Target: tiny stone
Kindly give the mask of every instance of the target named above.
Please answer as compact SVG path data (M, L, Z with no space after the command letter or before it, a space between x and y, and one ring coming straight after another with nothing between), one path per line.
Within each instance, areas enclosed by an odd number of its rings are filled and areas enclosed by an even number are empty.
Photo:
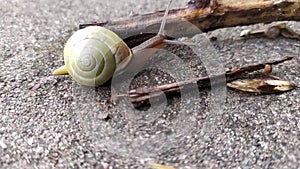
M6 149L7 147L7 146L1 138L0 142L0 146L2 149Z
M103 169L109 169L109 164L104 162L101 162Z
M29 138L27 141L28 145L32 146L34 140L32 139L34 138Z
M38 83L39 84L34 84L31 88L30 86L30 90L35 90L39 89L41 85Z

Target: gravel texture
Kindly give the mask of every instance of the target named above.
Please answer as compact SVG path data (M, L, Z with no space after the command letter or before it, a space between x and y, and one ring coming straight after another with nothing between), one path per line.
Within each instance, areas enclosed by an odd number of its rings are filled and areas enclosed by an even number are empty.
M182 98L174 97L168 104L140 111L131 109L122 101L115 106L109 100L111 91L109 85L94 89L79 86L67 76L57 77L50 76L53 70L63 64L62 53L65 42L77 28L79 23L88 23L128 15L131 10L137 13L146 13L166 8L166 1L142 1L124 0L115 2L106 0L99 1L93 0L86 1L76 0L55 1L43 0L12 0L0 2L0 36L0 168L149 168L148 163L152 162L164 164L184 169L209 168L300 168L300 109L299 88L282 94L258 95L245 93L220 87L210 90L181 93ZM299 86L299 50L298 41L281 38L272 40L267 38L243 39L238 37L241 30L261 28L267 25L258 24L252 26L221 29L205 34L200 34L190 39L184 39L189 41L200 42L207 37L217 37L216 41L203 45L203 53L213 51L215 56L207 56L217 60L220 66L226 68L276 59L288 54L295 55L294 59L273 68L274 74L292 82ZM185 77L190 75L173 72L172 77L160 70L154 69L137 76L131 87L159 84L175 81L177 77ZM166 48L175 53L186 65L194 75L205 75L208 71L203 64L205 57L200 60L187 48L176 46L170 46ZM175 62L172 58L159 66L166 68L187 68ZM183 7L186 2L173 2L172 7ZM295 29L300 31L300 23L288 22Z

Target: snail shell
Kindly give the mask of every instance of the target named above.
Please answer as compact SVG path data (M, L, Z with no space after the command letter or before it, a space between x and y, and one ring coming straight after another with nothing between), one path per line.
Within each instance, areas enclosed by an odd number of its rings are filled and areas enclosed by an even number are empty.
M97 26L89 26L74 33L67 42L64 49L64 59L65 65L58 69L53 72L53 75L57 75L68 74L77 82L82 85L91 86L97 86L102 84L108 81L112 77L115 72L118 72L124 69L132 59L132 53L129 47L124 43L122 39L113 32L105 28Z

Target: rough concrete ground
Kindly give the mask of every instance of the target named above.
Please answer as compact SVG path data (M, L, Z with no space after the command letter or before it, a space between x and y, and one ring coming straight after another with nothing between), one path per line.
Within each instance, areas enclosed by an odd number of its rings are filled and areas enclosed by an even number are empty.
M63 45L70 36L77 28L78 24L104 20L127 15L132 10L142 14L165 8L166 3L162 1L142 1L124 0L115 2L106 0L99 1L93 0L86 1L76 0L55 1L37 0L26 1L18 0L0 2L0 52L0 164L1 168L102 168L106 163L114 168L147 168L149 161L165 164L180 168L300 168L300 139L299 88L283 94L259 95L248 94L231 90L226 90L224 102L224 110L220 111L219 107L213 107L213 102L218 96L209 91L200 91L196 97L192 97L182 106L177 103L182 103L178 98L174 98L168 106L150 123L132 120L125 115L130 112L118 108L106 101L110 96L110 88L106 86L95 89L83 88L76 84L68 77L54 77L50 75L53 70L63 64L62 57ZM257 25L249 27L241 27L221 29L204 35L219 37L212 45L217 53L223 67L237 66L275 59L287 54L296 55L295 59L284 64L274 67L274 74L292 82L299 86L299 50L298 41L281 38L273 40L261 38L243 40L238 38L239 32L244 29L255 29L265 25ZM200 75L203 68L200 61L182 48L171 48L193 71L195 75ZM171 81L170 77L161 72L154 71L140 76L133 85L138 85L144 83L149 85ZM147 140L163 131L172 135L173 128L180 128L175 125L179 121L179 126L189 130L167 140L154 137L161 145L153 145ZM119 132L120 137L106 140L100 135L108 131L109 125ZM84 106L87 99L96 104L92 111ZM137 143L148 143L142 146L132 144L130 138L137 139ZM182 7L187 2L174 2L173 7ZM300 31L300 24L291 22L290 25ZM193 117L193 124L189 124L189 117ZM89 98L88 92L94 95ZM212 123L206 123L212 118ZM220 113L214 116L213 112Z

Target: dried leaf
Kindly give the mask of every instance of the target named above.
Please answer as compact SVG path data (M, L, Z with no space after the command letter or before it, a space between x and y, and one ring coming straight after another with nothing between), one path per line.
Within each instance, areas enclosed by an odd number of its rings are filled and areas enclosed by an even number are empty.
M295 86L294 84L288 81L280 80L274 80L254 79L242 79L244 80L239 80L233 81L227 84L228 87L236 89L247 92L262 93L276 93L288 91L293 89Z
M151 163L149 164L152 169L176 169L174 167L163 165L155 163Z

